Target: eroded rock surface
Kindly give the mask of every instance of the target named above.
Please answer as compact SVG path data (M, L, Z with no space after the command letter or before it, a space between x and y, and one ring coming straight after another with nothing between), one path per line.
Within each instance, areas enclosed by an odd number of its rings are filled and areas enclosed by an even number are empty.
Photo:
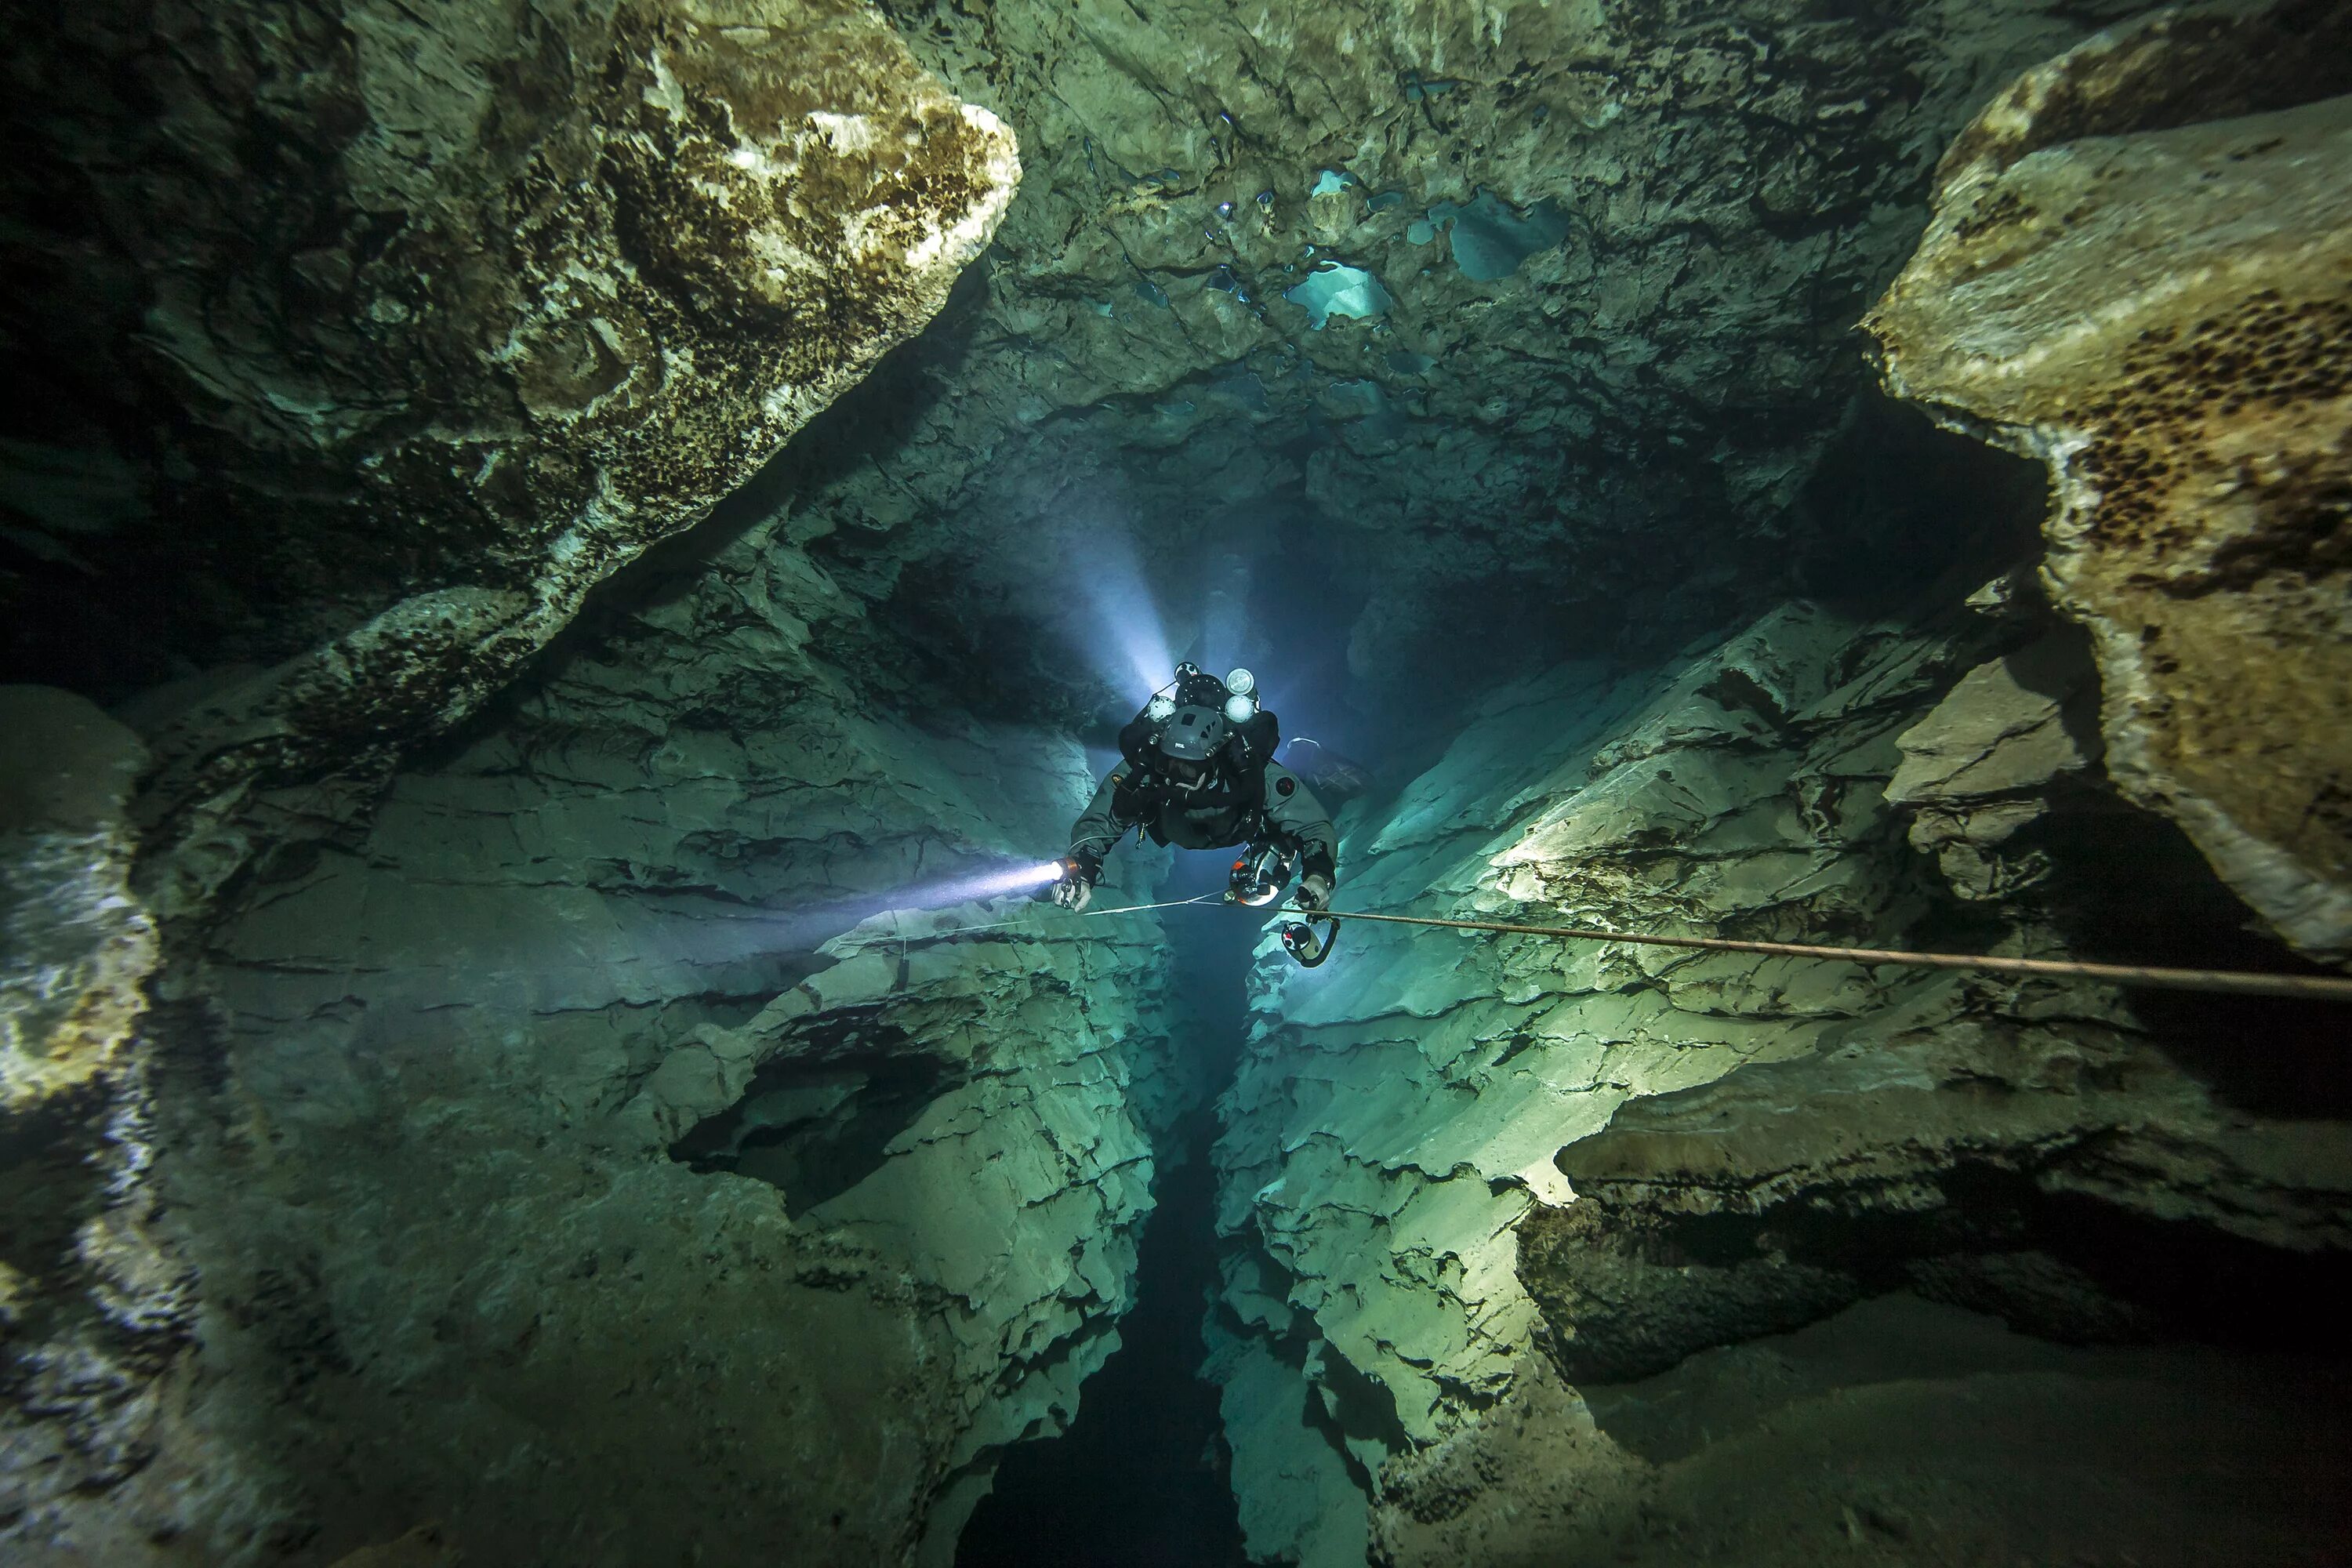
M2082 779L2100 757L2095 731L2098 680L2078 634L2066 628L2050 630L2032 645L1971 670L1921 723L1896 738L1904 759L1886 785L1889 803L1912 809L1910 842L1936 855L1948 880L1965 899L1982 900L2011 896L2033 886L2050 872L2048 856L2036 848L2015 854L2006 848L2021 830L2043 819L2053 808L2052 796Z
M1892 8L1862 18L1769 0L1730 5L1251 5L1176 0L1156 6L892 5L918 56L1019 130L1027 168L987 278L824 468L797 481L798 532L944 650L1029 665L1040 652L1018 628L1056 622L1118 563L1101 536L1131 532L1178 647L1197 629L1202 572L1276 535L1331 584L1317 605L1255 604L1253 613L1306 615L1346 657L1361 696L1409 688L1434 668L1490 683L1493 650L1630 641L1658 654L1769 604L1807 524L1791 502L1855 385L1848 327L1915 242L1933 160L1996 85L2078 36L2084 13L2033 4Z
M35 154L12 162L12 209L38 215L21 239L55 287L17 328L46 405L12 460L34 480L11 489L41 575L10 574L17 657L31 661L98 660L72 677L112 688L242 661L272 667L209 697L161 746L165 775L147 810L188 840L157 888L169 910L218 885L251 849L236 819L253 785L377 767L473 709L570 620L595 583L724 496L890 346L927 322L990 234L1018 181L1013 137L988 112L952 99L864 5L782 0L610 4L571 9L353 2L291 12L199 5L84 7L57 26L26 23L10 111ZM134 583L106 593L102 570Z
M50 688L3 686L0 689L0 1519L38 1530L83 1494L121 1487L148 1468L166 1393L157 1377L187 1329L187 1270L154 1237L149 1072L141 1034L161 949L153 921L128 885L135 840L127 820L127 797L146 753L137 736L83 699ZM90 1544L101 1557L137 1542L144 1526L128 1509L98 1530Z
M150 1469L179 1488L149 1505L180 1544L142 1552L226 1562L285 1552L319 1563L427 1524L468 1560L643 1562L696 1551L714 1561L944 1562L1003 1446L1066 1425L1083 1378L1115 1347L1153 1175L1150 1138L1202 1091L1180 1066L1157 923L1135 916L1087 921L1026 903L886 911L1052 844L1091 785L1074 743L943 715L926 728L865 708L818 650L818 631L860 608L765 530L751 530L686 580L659 585L430 763L400 773L368 826L268 857L173 991L184 998L162 1114L170 1241L203 1279L184 1397ZM20 1537L35 1551L69 1551L124 1504L101 1493L93 1507ZM1014 923L952 939L961 923Z
M2341 172L2352 159L2352 26L2342 6L2302 4L2176 11L2095 39L2019 79L1959 138L1939 171L1936 219L1919 252L1868 320L1888 385L1953 423L2048 464L2054 495L2046 574L2059 605L2090 629L2102 678L2106 767L2124 794L2178 820L2231 887L2288 941L2320 959L2352 954L2352 733L2339 720L2352 700L2352 594L2344 500L2352 464L2352 206Z
M1339 1563L1372 1539L1392 1562L1487 1560L1449 1520L1486 1520L1497 1561L1581 1561L1677 1484L1591 1428L1575 1386L1649 1378L1700 1351L1801 1326L1897 1288L2072 1337L2195 1332L2200 1303L2112 1264L2098 1238L2161 1234L2150 1256L2210 1256L2207 1270L2309 1291L2347 1256L2346 1127L2301 1107L2250 1108L2154 1043L2148 1025L2112 990L1823 963L1356 925L1326 969L1297 971L1270 953L1258 973L1258 1025L1225 1110L1223 1226L1235 1239L1219 1331L1244 1515L1269 1521L1253 1551ZM1989 794L2032 790L2088 761L2065 740L2041 645L1968 617L1928 631L1908 616L1872 625L1799 603L1675 668L1625 675L1578 665L1496 695L1439 763L1391 801L1344 821L1349 904L1378 911L1842 943L2063 954L2073 939L2053 910L2011 888L1967 915L1909 843L1891 779L1930 799L1977 772ZM1328 1496L1349 1477L1373 1506L1292 1527L1282 1497ZM1737 1563L1779 1524L1720 1530L1700 1555ZM1847 1499L1810 1506L1810 1552L1835 1538ZM1533 1422L1551 1468L1513 1461L1510 1433Z

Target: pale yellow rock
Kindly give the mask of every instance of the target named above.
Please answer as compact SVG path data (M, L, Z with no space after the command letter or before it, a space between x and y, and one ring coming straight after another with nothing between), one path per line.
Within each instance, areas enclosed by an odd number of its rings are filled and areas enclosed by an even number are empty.
M80 697L42 687L0 687L0 733L9 737L0 754L0 1109L17 1111L60 1091L88 1083L120 1058L146 1005L143 985L158 957L153 924L127 885L136 841L125 819L126 798L147 754L136 736Z
M2175 12L2099 37L2026 75L1984 111L1947 158L1928 237L1867 321L1887 386L1948 422L2046 463L2053 489L2046 573L2053 601L2090 629L2105 688L2103 723L2109 775L2126 795L2177 820L2231 886L2289 942L2324 960L2352 956L2352 588L2343 498L2352 479L2352 101L2294 99L2352 87L2339 45L2304 39L2274 7Z

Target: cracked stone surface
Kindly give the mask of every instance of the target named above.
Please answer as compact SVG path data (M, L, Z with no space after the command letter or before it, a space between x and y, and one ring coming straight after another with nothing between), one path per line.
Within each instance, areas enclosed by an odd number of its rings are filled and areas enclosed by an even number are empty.
M35 1530L93 1492L154 1488L154 1435L169 1396L159 1375L187 1330L191 1300L187 1270L155 1234L150 1082L142 1044L150 980L162 956L155 923L128 885L135 838L127 818L127 797L146 753L137 736L82 698L42 687L0 686L0 728L10 739L0 763L0 1519ZM103 1556L135 1548L145 1529L134 1508L101 1523L90 1543Z
M1223 1110L1222 1226L1232 1241L1212 1368L1224 1378L1253 1553L1336 1564L1373 1541L1392 1563L1486 1560L1443 1523L1483 1493L1481 1518L1544 1517L1515 1561L1554 1561L1615 1509L1572 1499L1650 1496L1667 1482L1590 1428L1579 1387L1652 1377L1701 1351L1812 1323L1875 1293L1904 1288L2042 1331L2126 1336L2197 1317L2149 1282L2099 1277L2063 1237L2148 1223L2249 1269L2347 1253L2344 1123L2242 1108L2154 1043L2147 1025L2112 990L1823 963L1356 925L1326 968L1302 972L1263 952L1251 1046ZM1349 906L1375 911L1882 946L1930 945L1952 900L1911 845L1891 781L1930 801L1953 782L2026 791L2088 761L2049 732L2055 709L2002 700L2047 687L2048 645L1976 622L1858 621L1799 602L1678 666L1627 674L1575 665L1494 696L1439 762L1390 801L1342 818ZM2011 891L1959 928L1986 951L2029 954L2071 951L2051 911ZM1496 1468L1495 1433L1544 1422L1566 1474ZM1364 1503L1335 1515L1327 1500L1345 1477Z
M350 2L292 11L194 5L82 7L60 26L26 26L10 110L22 138L47 153L13 169L11 209L41 213L22 243L55 289L45 310L16 321L48 406L13 456L29 472L13 539L45 564L8 579L20 658L100 658L71 676L119 688L242 662L269 668L212 684L158 747L162 776L142 810L181 843L152 890L167 915L200 902L252 853L248 792L299 777L378 770L476 707L569 622L596 583L729 493L888 348L924 325L994 227L1019 178L1013 137L990 113L952 98L868 8L828 0L633 0L566 9ZM82 610L102 567L142 584ZM82 638L84 614L119 635ZM69 98L58 83L113 84Z
M1889 803L1913 810L1909 842L1936 855L1948 880L1962 897L1978 900L2011 896L2033 887L2050 873L2049 857L2041 850L2008 848L2017 834L2048 816L2053 786L2075 780L2100 759L2096 734L2097 679L2081 639L2070 628L2053 630L2024 648L1970 670L1922 722L1896 738L1904 757L1885 789Z
M2046 463L2053 487L2046 573L2055 602L2090 630L2104 687L2103 729L2108 770L2123 794L2179 821L2231 887L2289 942L2323 961L2352 956L2352 742L2336 717L2352 696L2352 602L2343 494L2352 472L2352 201L2339 174L2352 151L2347 22L2341 6L2289 5L2185 9L2113 31L2029 72L1986 108L1944 160L1928 236L1867 321L1888 387L1950 423Z
M1491 659L1631 642L1658 653L1766 607L1813 526L1795 498L1857 384L1849 327L1916 241L1931 164L1967 118L2010 74L2079 37L2085 13L2031 4L1899 7L1859 19L1773 0L1724 5L1242 5L1226 1L973 7L912 0L888 7L919 58L1017 129L1027 153L1024 184L997 235L983 287L959 300L833 461L794 481L795 531L951 658L1040 666L1034 686L1060 694L1048 660L1009 627L1055 624L1099 564L1102 531L1131 531L1176 643L1191 634L1200 561L1272 527L1316 553L1333 587L1324 616L1366 701L1442 670L1492 684ZM1386 308L1315 321L1301 285L1327 266L1364 273ZM1498 278L1462 265L1466 223L1516 246L1550 237ZM1490 635L1473 644L1452 634L1473 616Z
M897 889L1034 858L1091 792L1076 745L942 715L923 728L860 705L811 630L859 610L800 555L752 529L680 584L646 584L594 644L555 663L429 763L400 772L368 823L268 857L172 989L184 1018L160 1097L169 1244L203 1280L172 1420L143 1434L181 1492L150 1503L173 1537L110 1561L329 1560L431 1528L470 1560L541 1561L559 1539L590 1561L642 1562L689 1548L718 1561L945 1562L1003 1446L1064 1426L1131 1299L1137 1232L1151 1205L1152 1138L1201 1094L1172 1046L1181 1028L1149 916L1087 921L1021 902L890 913ZM770 1165L711 1169L680 1152L698 1127L843 1067L920 1072L924 1095L899 1122L874 1109L872 1148L805 1162L823 1200L803 1203ZM19 1529L36 1551L72 1551L121 1501ZM1129 860L1139 893L1165 858ZM952 940L963 923L1015 922Z

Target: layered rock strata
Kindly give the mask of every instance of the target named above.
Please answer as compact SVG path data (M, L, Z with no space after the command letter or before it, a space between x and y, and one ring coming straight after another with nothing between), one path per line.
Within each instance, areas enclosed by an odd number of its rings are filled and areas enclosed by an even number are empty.
M1091 786L1074 743L945 717L927 729L864 709L816 649L819 628L860 612L798 554L755 528L683 583L661 584L431 763L399 773L367 826L268 856L173 989L152 1186L168 1205L171 1255L201 1280L140 1482L16 1519L10 1540L34 1560L69 1560L128 1517L149 1537L109 1561L323 1561L424 1528L468 1560L643 1562L687 1551L718 1561L944 1562L1003 1446L1060 1429L1087 1373L1115 1348L1153 1176L1150 1139L1202 1092L1182 1070L1156 922L958 900L959 885L1052 845Z
M1195 608L1226 551L1254 558L1269 539L1332 583L1324 605L1254 602L1252 614L1306 616L1345 657L1361 697L1460 668L1482 648L1451 634L1470 616L1505 645L1633 642L1656 654L1761 605L1811 525L1790 503L1857 383L1846 331L1915 243L1933 160L1999 82L2079 36L2085 12L2032 4L1882 7L1863 17L1768 0L1734 5L891 5L918 56L1020 131L1028 173L996 241L1000 262L828 468L801 481L802 529L871 598L890 596L940 650L1026 666L1041 650L1013 628L1054 622L1122 563L1101 535L1129 534L1179 647L1206 623Z
M1213 1337L1253 1553L1308 1563L1472 1561L1573 1561L1622 1549L1673 1561L1674 1541L1643 1538L1644 1518L1705 1524L1705 1489L1593 1424L1594 1389L1662 1375L1698 1352L1794 1329L1897 1289L2070 1339L2199 1332L2200 1305L2114 1259L2183 1254L2310 1290L2347 1257L2352 1179L2343 1124L2250 1109L2157 1042L2150 1024L2113 991L1853 965L1356 925L1318 971L1267 953L1255 981L1259 1021L1224 1111L1223 1225L1234 1242ZM1953 723L1998 637L1979 626L1860 622L1801 603L1660 673L1572 665L1492 697L1441 761L1390 803L1343 821L1349 903L1379 911L1794 941L2064 954L2071 940L2022 881L1964 910L1909 843L1890 778L1995 781L2015 799L2067 761L2053 709L2036 721ZM1795 1552L1827 1550L1854 1497L1809 1493ZM2058 1537L1971 1490L1995 1540L2039 1552ZM1755 1537L1718 1531L1707 1560L1759 1560L1769 1507L1739 1503ZM1773 1445L1732 1411L1721 1435L1759 1447L1706 1462L1769 1469ZM2168 1461L2144 1454L2135 1484L2162 1494ZM2034 668L2030 629L1990 669ZM1826 1454L1858 1437L1804 1428Z
M1010 201L1019 173L1012 137L989 112L952 99L865 6L770 0L604 4L572 10L350 3L290 15L209 5L83 8L60 26L25 23L10 113L37 155L15 162L11 209L37 216L19 240L53 286L16 327L46 402L36 442L17 444L17 542L44 563L11 573L16 650L97 687L247 662L268 670L223 682L159 746L163 779L147 810L184 840L156 890L172 910L220 884L251 847L236 818L254 785L377 767L477 706L568 622L595 583L738 487L784 439L936 311ZM100 566L133 588L101 593Z
M2352 582L2344 496L2352 482L2352 201L2342 177L2352 144L2352 32L2344 6L2300 4L2177 11L2098 37L2025 75L1985 109L1944 160L1928 237L1867 322L1887 384L1949 423L2046 463L2053 487L2046 574L2055 602L2090 630L2105 691L2102 724L2108 771L2125 795L2179 821L2231 887L2288 941L2323 960L2352 956L2352 736L2339 719L2352 700Z

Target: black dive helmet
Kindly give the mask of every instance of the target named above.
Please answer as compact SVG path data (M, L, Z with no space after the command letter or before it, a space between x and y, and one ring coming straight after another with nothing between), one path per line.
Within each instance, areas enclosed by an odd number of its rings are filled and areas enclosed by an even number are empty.
M1260 707L1255 679L1249 669L1237 668L1221 680L1189 660L1178 666L1172 680L1154 694L1118 735L1120 752L1141 773L1160 773L1163 758L1201 764L1227 755L1237 775L1263 767L1281 743L1278 719Z

